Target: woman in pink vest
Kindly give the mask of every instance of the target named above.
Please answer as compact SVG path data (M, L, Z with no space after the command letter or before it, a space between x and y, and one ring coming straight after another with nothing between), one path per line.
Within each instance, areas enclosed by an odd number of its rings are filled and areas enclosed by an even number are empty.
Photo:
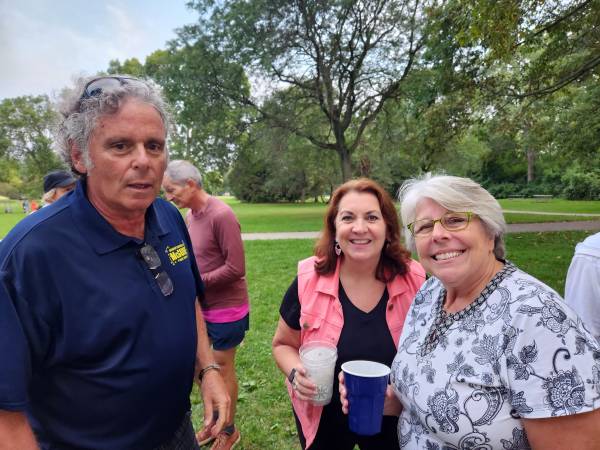
M410 253L400 244L400 232L397 212L391 198L379 184L365 178L346 182L333 193L325 218L325 225L315 249L315 256L298 263L298 274L285 295L280 308L281 317L273 340L273 354L277 364L285 376L301 443L303 449L353 449L356 444L362 449L398 449L397 417L385 416L381 433L374 436L360 436L349 431L347 417L342 413L339 396L334 394L331 403L323 407L314 405L310 401L316 392L315 386L307 375L299 356L299 346L311 341L327 341L337 346L336 375L344 362L357 359L373 360L390 366L397 351L398 341L408 309L415 294L425 280L425 273L420 264L410 259ZM333 393L338 393L337 375L334 379Z

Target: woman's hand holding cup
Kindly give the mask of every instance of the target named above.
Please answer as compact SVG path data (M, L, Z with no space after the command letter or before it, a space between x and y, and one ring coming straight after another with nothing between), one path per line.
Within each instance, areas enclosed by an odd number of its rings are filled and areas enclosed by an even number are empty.
M306 369L302 365L296 366L296 370L292 384L292 388L295 394L295 396L301 400L311 401L315 396L317 391L315 383L313 383L307 375Z
M395 394L391 385L388 385L385 396L383 416L399 416L402 410L402 406L401 403ZM345 386L343 370L338 374L340 399L343 413L348 415L349 407L349 402L347 396L347 390Z
M344 414L348 414L349 407L349 403L347 397L347 391L345 385L344 378L344 374L342 370L338 375L339 385L339 389L340 399L342 407L342 410Z

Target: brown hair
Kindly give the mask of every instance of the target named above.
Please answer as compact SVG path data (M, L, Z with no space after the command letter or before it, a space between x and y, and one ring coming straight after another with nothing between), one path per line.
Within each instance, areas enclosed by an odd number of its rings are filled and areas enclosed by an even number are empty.
M332 195L324 220L324 224L320 238L315 246L314 252L318 259L315 265L316 272L322 275L331 273L335 271L337 259L334 248L336 230L335 221L341 200L349 192L370 193L377 198L386 226L386 239L376 271L376 279L387 283L397 275L403 275L408 271L407 264L410 258L410 252L404 248L400 242L400 229L397 211L390 195L375 181L365 178L347 181L337 188Z

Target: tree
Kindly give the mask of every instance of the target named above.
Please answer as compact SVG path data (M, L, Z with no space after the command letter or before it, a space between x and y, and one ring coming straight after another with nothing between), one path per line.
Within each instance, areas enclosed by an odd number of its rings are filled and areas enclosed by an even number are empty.
M0 156L0 196L6 196L10 198L18 198L19 190L22 184L19 174L19 167L18 162L5 156L4 157Z
M410 0L370 0L354 1L342 0L312 1L294 0L238 0L228 1L194 0L190 4L200 12L199 23L184 28L179 34L185 38L208 42L217 50L242 65L259 80L274 83L275 88L294 87L285 91L290 95L285 102L295 104L293 116L270 115L254 97L234 98L254 107L274 124L307 140L319 149L336 152L339 157L343 180L349 179L352 174L351 156L359 145L364 132L382 110L386 102L401 95L404 81L415 65L426 40L425 25L429 10L441 2ZM321 122L326 125L326 133L315 133L313 128L303 126L302 115L307 107L317 107L321 115Z
M574 82L578 82L597 72L600 65L600 0L501 0L493 2L486 0L455 0L462 27L454 37L464 45L482 49L481 57L480 83L492 94L520 99L551 94Z
M131 58L127 59L122 63L117 59L109 61L109 66L107 70L107 74L126 74L138 77L144 76L146 72L144 67L141 63L137 58Z
M24 96L5 99L0 102L0 155L15 163L6 166L14 168L16 163L19 168L23 192L29 195L39 195L42 191L42 178L48 171L62 166L58 156L52 149L51 129L55 119L55 113L47 96ZM10 180L1 180L16 183L13 171Z
M283 201L303 201L307 198L319 199L325 194L331 194L340 179L336 165L334 153L322 154L303 139L284 129L272 126L268 121L262 121L253 125L249 131L244 145L242 145L227 177L227 183L236 197L243 201L254 202Z
M600 113L600 76L594 75L578 85L571 85L568 89L564 89L555 95L554 108L556 120L548 130L549 134L548 139L560 150L556 156L565 168L576 160L580 162L582 167L595 168L600 168Z
M461 50L452 54L470 56L461 58L479 89L482 94L480 109L482 120L500 125L515 143L515 156L519 156L518 165L524 160L527 168L525 175L527 182L533 184L542 173L540 165L556 147L550 138L552 126L556 125L555 95L572 86L597 77L600 64L600 0L501 0L494 2L483 0L450 0L436 18L437 24L446 24L454 31L445 34L447 45ZM493 154L487 157L487 164L494 158Z
M231 163L239 139L246 127L249 119L246 109L243 105L233 102L222 92L226 90L230 95L245 96L249 93L249 83L243 70L239 65L225 61L221 55L212 51L201 41L190 44L183 39L172 41L169 49L165 51L158 51L149 56L146 61L146 73L161 85L176 115L175 131L172 152L174 156L187 159L205 170L215 170L224 173Z
M215 172L215 180L220 179L229 167L234 156L238 140L245 129L248 118L244 107L231 101L222 91L226 89L233 95L247 95L249 91L249 83L242 68L238 65L225 62L221 55L212 51L202 41L191 43L182 38L171 41L167 49L157 50L148 56L143 65L135 58L125 60L122 64L119 60L111 60L106 73L113 74L129 74L134 76L151 78L161 86L174 114L174 125L171 131L170 153L173 158L183 158L198 166L205 173ZM222 185L218 182L214 188L218 190L222 189Z

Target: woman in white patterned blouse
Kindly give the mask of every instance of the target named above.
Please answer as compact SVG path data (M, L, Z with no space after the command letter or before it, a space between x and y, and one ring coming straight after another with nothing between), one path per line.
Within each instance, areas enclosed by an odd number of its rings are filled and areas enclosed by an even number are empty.
M417 251L421 263L431 276L420 289L408 313L392 367L391 388L396 395L387 397L386 413L399 412L398 432L401 449L600 449L600 347L580 319L550 287L520 270L505 259L503 235L506 226L500 205L485 189L470 179L448 176L427 176L404 184L400 193L402 220L407 226L406 240L409 248ZM347 409L346 390L341 386L342 402Z

